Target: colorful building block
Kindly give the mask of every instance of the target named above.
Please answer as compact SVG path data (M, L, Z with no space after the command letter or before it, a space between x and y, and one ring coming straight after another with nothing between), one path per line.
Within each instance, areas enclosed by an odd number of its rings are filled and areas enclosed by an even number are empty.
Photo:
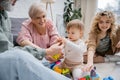
M114 80L113 77L109 76L107 78L103 78L103 80Z
M80 80L86 80L86 78L79 78L81 79L77 79Z
M97 76L92 76L91 79L94 80L100 80L100 78L98 74L95 75Z
M61 69L57 66L55 66L53 70L61 74L62 73L62 69Z
M58 60L61 55L62 54L57 53L59 54L56 54L52 57L57 60Z

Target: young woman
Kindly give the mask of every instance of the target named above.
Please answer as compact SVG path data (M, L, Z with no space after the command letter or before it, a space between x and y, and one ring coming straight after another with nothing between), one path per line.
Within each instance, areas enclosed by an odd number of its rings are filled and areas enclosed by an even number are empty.
M113 13L109 11L103 11L98 13L97 13L93 20L90 33L89 32L88 47L88 53L87 68L88 66L87 70L89 70L90 66L92 66L94 61L94 58L92 57L97 56L103 56L103 57L107 55L113 55L117 52L120 52L120 26L116 25L115 22L115 17Z

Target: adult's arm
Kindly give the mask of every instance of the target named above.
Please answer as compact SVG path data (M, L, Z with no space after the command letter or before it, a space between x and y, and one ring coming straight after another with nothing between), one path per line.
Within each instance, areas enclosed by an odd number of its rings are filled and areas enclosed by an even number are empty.
M50 46L54 44L58 38L59 36L57 29L53 22L50 20L48 20L46 25L48 29L48 34L50 38Z
M87 63L83 70L86 71L90 71L91 67L92 69L93 64L93 60L95 52L96 46L96 35L93 33L89 33L89 36L87 46L88 50L87 48Z
M17 79L22 80L72 80L58 73L54 72L54 71L47 68L43 65L40 62L40 61L35 58L27 52L24 51L19 49L13 49L9 50L1 54L0 55L0 80L19 80Z
M116 37L117 39L117 45L116 46L119 50L120 52L120 24L117 29Z

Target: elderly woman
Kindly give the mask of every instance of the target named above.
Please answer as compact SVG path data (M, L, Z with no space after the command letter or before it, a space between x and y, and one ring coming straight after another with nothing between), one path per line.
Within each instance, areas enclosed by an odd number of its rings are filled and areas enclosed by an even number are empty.
M27 20L22 23L22 27L20 32L19 33L17 40L18 44L22 46L30 45L37 48L48 48L53 44L55 43L58 37L58 33L57 30L52 21L46 18L46 11L43 5L42 4L34 3L33 3L29 10L29 13L30 19Z

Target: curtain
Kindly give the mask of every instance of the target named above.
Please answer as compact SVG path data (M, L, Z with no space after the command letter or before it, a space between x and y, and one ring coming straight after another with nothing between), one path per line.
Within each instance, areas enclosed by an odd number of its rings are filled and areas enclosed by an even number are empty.
M98 0L74 0L75 2L75 8L81 7L82 19L83 22L85 27L84 38L85 39L87 39L88 38L88 34L90 30L90 27L92 19L94 16L96 12L97 8L97 4Z

